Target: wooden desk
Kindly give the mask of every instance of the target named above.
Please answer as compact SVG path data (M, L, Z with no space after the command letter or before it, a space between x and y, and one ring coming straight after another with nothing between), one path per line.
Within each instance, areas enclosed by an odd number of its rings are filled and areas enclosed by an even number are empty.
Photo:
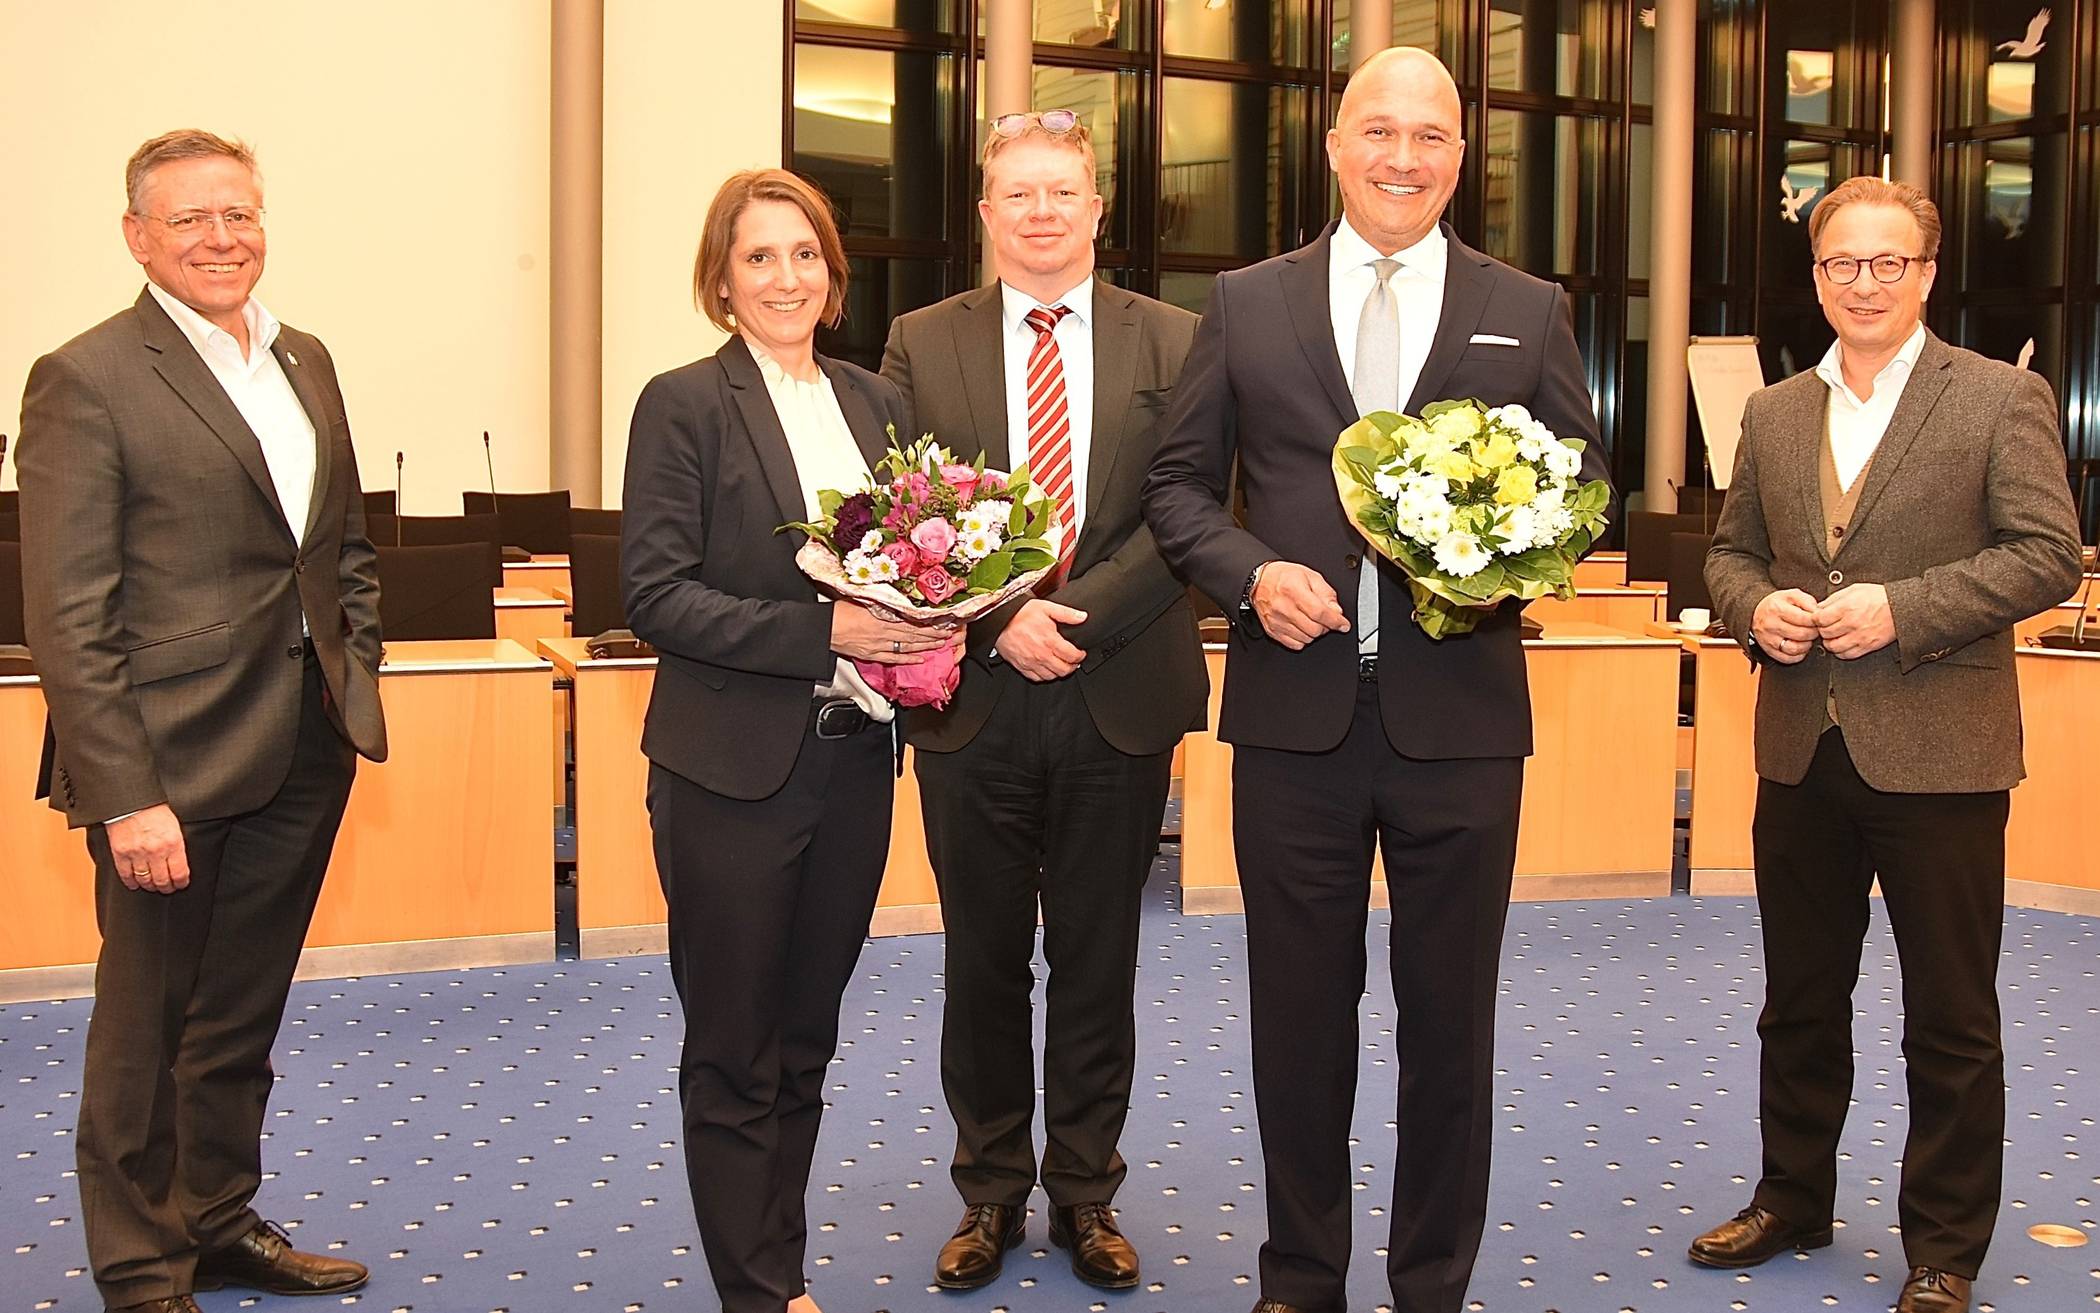
M1757 673L1735 639L1682 633L1662 624L1649 627L1650 635L1678 641L1695 655L1695 684L1689 853L1691 892L1695 895L1746 896L1754 892L1750 826L1757 792L1753 734Z
M2075 625L2080 612L2080 606L2075 599L2018 622L2013 627L2016 645L2023 645L2046 629L2062 625ZM2100 608L2088 607L2087 612L2087 627L2100 633Z
M567 604L561 597L538 588L504 586L493 590L497 638L513 640L531 652L540 639L567 637Z
M1675 707L1679 647L1674 641L1632 635L1578 622L1565 622L1525 646L1533 710L1535 754L1527 761L1517 852L1515 898L1538 899L1667 895L1670 886L1675 789ZM1191 913L1234 912L1242 909L1232 841L1231 750L1212 730L1185 739L1182 864L1183 907ZM1205 645L1212 683L1211 725L1217 724L1224 680L1224 647ZM1385 903L1382 868L1374 866L1373 904Z
M2026 780L2013 790L2007 836L2008 904L2100 916L2100 850L2093 842L2090 818L2100 784L2100 654L2022 647L2014 657L2020 682Z
M389 723L390 761L380 766L362 760L301 963L300 977L430 969L553 958L553 794L544 763L555 748L546 710L552 667L513 642L500 640L390 643L379 683ZM0 1001L90 993L99 939L94 920L92 871L82 838L65 833L63 819L29 799L44 717L40 692L32 679L0 688L0 829L8 835L10 915L0 919Z
M1562 630L1571 623L1593 625L1631 636L1642 636L1649 624L1661 621L1666 600L1666 588L1648 585L1578 586L1577 597L1565 601L1551 596L1538 599L1525 607L1525 614L1542 624L1549 635Z
M1626 554L1622 551L1601 551L1592 553L1577 564L1573 573L1573 581L1577 587L1624 587L1628 582L1626 572Z
M528 562L507 562L503 564L504 586L532 588L552 595L555 589L569 587L571 582L569 557L565 554L535 556Z
M664 903L654 861L646 799L647 761L640 749L641 729L654 676L655 660L595 660L587 657L585 638L542 639L538 650L572 679L576 808L578 913L582 954L587 957L661 951L666 941ZM872 930L877 935L923 933L940 930L938 899L928 858L915 775L908 754L904 776L897 781L889 857Z

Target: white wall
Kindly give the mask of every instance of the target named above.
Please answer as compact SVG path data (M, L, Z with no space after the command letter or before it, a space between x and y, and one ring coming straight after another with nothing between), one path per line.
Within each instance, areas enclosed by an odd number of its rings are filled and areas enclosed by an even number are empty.
M735 170L779 165L782 115L783 19L778 4L645 0L614 0L606 6L604 285L604 485L606 505L618 505L632 410L643 386L654 375L711 353L724 338L692 303L691 274L706 208L722 181Z
M415 514L458 513L460 489L485 486L479 433L495 434L498 482L507 489L545 488L548 477L548 6L545 0L361 0L357 5L279 4L196 12L150 0L91 0L0 3L0 43L9 71L0 81L0 175L10 183L0 207L0 431L16 432L21 390L33 359L130 304L144 283L119 234L124 161L142 140L187 125L245 138L257 148L265 177L270 251L258 297L286 322L321 336L337 359L366 486L391 486L395 450L408 453L406 507Z

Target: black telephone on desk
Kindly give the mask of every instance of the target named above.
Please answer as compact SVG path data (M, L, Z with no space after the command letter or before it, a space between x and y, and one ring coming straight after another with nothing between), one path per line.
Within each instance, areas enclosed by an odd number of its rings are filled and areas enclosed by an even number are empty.
M619 628L606 631L588 640L586 644L586 655L593 660L613 659L654 659L658 654L650 644L638 638L628 629Z

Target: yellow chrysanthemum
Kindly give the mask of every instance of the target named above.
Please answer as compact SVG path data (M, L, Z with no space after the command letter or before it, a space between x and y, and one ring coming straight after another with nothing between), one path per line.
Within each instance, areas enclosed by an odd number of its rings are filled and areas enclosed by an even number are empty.
M1516 506L1528 504L1535 499L1538 489L1538 476L1536 470L1528 465L1512 465L1502 470L1496 480L1495 501L1501 505Z

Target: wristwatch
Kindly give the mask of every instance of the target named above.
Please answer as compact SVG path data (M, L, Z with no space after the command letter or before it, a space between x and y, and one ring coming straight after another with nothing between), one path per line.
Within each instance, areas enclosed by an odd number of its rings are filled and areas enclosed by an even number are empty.
M1239 599L1238 610L1241 617L1249 621L1257 620L1253 602L1253 595L1263 572L1272 561L1265 561L1255 566L1248 576Z

